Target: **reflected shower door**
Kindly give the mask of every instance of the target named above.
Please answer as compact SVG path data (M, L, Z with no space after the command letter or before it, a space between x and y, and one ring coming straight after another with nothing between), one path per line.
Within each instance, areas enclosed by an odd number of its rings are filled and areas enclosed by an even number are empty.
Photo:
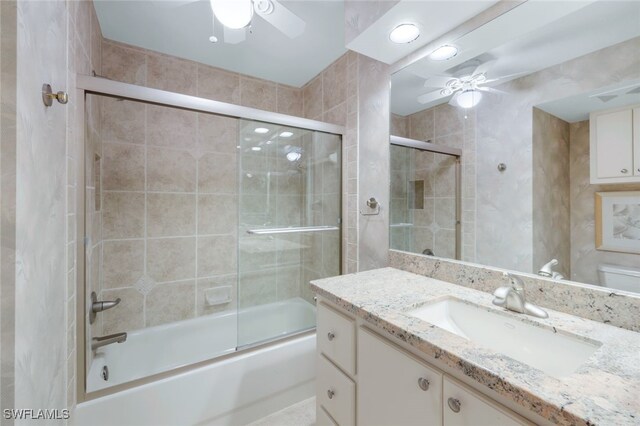
M243 120L240 125L239 144L239 204L238 295L239 306L238 325L238 347L250 345L315 327L315 313L313 297L309 285L309 280L340 275L341 151L341 136L259 122Z
M398 145L391 145L390 204L391 202L390 239L390 247L393 249L448 258L460 258L460 169L458 156Z

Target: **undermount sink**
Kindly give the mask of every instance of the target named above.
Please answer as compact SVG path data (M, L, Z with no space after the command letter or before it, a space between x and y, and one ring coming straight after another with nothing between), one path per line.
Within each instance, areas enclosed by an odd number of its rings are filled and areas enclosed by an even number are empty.
M557 378L572 374L602 345L598 342L584 340L578 337L550 329L529 324L513 318L507 314L454 298L449 297L422 306L407 312L408 315L421 319L484 347L503 354Z

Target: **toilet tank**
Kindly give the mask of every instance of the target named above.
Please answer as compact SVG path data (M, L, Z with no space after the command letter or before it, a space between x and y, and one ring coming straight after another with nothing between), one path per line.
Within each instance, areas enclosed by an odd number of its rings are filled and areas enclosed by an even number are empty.
M597 267L601 285L605 287L638 293L640 290L640 268L638 268L623 266L602 264Z

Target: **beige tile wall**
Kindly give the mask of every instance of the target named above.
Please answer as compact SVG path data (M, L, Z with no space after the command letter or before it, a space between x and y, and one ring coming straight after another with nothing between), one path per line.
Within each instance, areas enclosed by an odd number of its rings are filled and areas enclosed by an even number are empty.
M101 112L100 123L102 146L101 218L102 222L102 257L101 298L111 300L120 297L124 301L118 308L102 313L102 333L106 334L162 324L234 308L236 304L235 287L237 232L237 162L236 153L238 120L134 102L96 96ZM232 302L211 307L204 302L204 290L218 285L231 285ZM130 111L138 121L122 119Z
M258 79L191 61L104 39L102 43L102 75L115 80L214 100L297 116L301 116L303 110L302 89L265 80ZM126 121L136 129L141 121L139 117L123 114L121 118L127 117ZM168 141L172 138L167 134ZM162 114L161 109L157 114Z
M358 212L357 208L358 186L358 140L357 136L358 94L357 82L358 64L359 55L354 52L348 52L333 63L302 87L304 117L346 126L346 133L342 145L342 191L343 195L342 246L345 262L343 272L348 273L356 272L358 263ZM317 277L312 270L308 270L306 282Z
M115 328L148 326L214 312L220 309L203 306L204 288L234 282L237 259L231 255L236 246L237 167L236 148L237 122L228 119L149 106L143 108L131 102L104 99L102 103L103 173L104 268L103 297L109 299L125 294L135 299L116 315L115 310L103 316L104 332L115 332ZM346 76L348 60L345 54L305 87L300 89L249 77L105 40L103 44L103 75L108 78L294 115L299 115L344 125L346 121ZM241 306L248 306L300 295L307 287L299 288L295 261L288 269L273 268L274 259L258 259L242 265ZM133 297L134 278L144 281L138 286L144 289L162 283L195 294L188 308L184 306L189 298L174 298L174 307L165 306L164 311L174 313L158 320L161 311L150 308L160 300L151 293ZM277 203L301 203L290 186L280 188L281 192L275 199ZM250 211L258 196L243 186L243 211ZM281 166L272 158L260 167L278 171ZM277 218L285 225L291 225L302 219L289 216ZM321 255L333 241L328 240L317 247ZM287 252L281 255L301 258L302 252ZM237 302L233 283L233 303L221 308L234 308ZM263 280L267 270L277 276L272 280ZM309 269L303 279L303 283L315 277ZM122 256L130 260L124 264L129 271L122 271ZM251 281L251 273L262 280ZM300 213L302 208L288 210ZM277 283L272 289L267 282ZM128 280L119 284L112 280ZM314 269L313 274L324 273Z

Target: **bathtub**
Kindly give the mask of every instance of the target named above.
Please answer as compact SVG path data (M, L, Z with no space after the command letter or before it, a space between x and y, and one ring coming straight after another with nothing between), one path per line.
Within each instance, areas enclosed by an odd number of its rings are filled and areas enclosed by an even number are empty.
M310 333L234 353L237 342L256 342L263 336L284 336L299 330L315 327L315 307L302 299L294 299L245 309L238 312L217 314L130 332L126 342L99 348L87 375L87 391L91 392L224 355L222 359L160 379L79 404L73 416L75 425L183 425L208 424L233 425L247 423L314 395L315 373L315 334ZM106 382L101 375L105 364L110 372Z

